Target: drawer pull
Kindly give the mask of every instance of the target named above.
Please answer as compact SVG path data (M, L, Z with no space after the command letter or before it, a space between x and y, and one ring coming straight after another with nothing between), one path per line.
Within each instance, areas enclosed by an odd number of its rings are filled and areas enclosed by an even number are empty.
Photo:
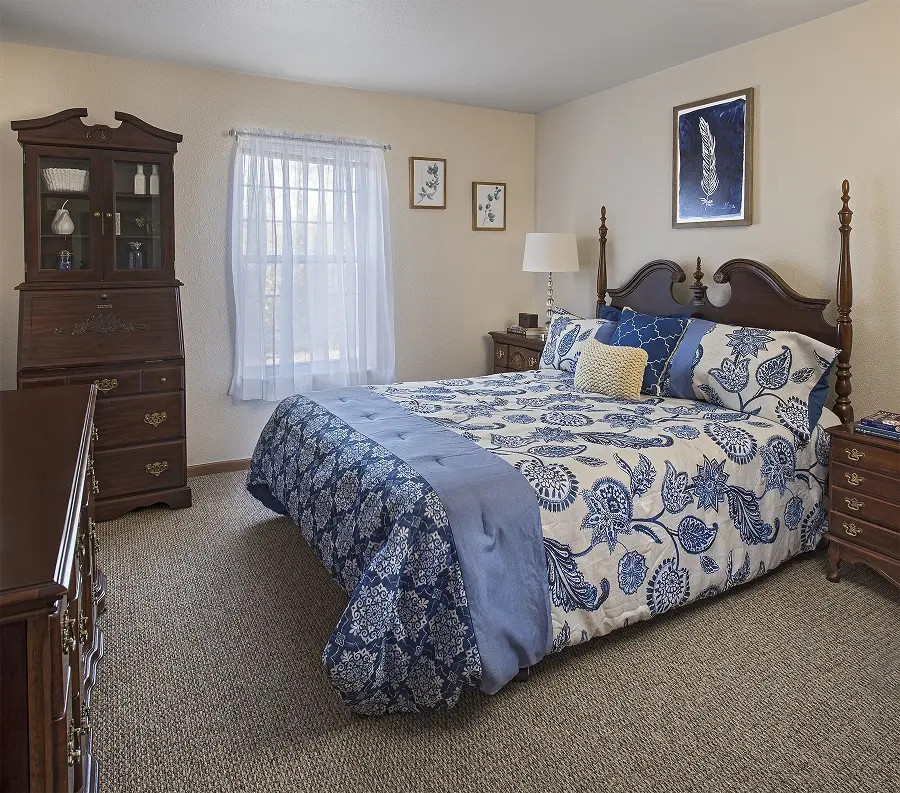
M850 449L845 449L845 452L848 458L853 461L857 461L865 457L865 453L860 451L854 447Z
M167 382L167 378L164 376L163 376L159 378L159 380L161 383L165 383Z
M163 412L157 412L145 414L144 418L144 422L155 427L157 427L167 420L167 414L164 410Z
M93 553L96 557L96 555L99 550L99 541L97 540L96 529L96 524L93 518L89 518L89 530L88 535L91 541Z
M118 387L118 382L116 378L105 378L101 380L95 380L94 383L100 392L107 393Z
M856 536L862 533L862 528L857 526L853 523L843 522L842 526L846 534L850 536Z
M92 439L96 442L99 438L99 433L97 428L95 424L92 424L91 429Z
M75 627L75 620L68 617L68 609L64 614L62 622L61 638L62 652L67 655L74 650L76 646Z
M168 467L167 461L158 461L156 462L148 463L146 466L146 471L151 474L157 477L161 475Z
M529 358L529 366L533 368L537 366L537 361L535 357L533 356Z
M504 352L502 349L498 349L496 355L497 358L501 360L504 358Z
M82 645L86 645L88 636L87 625L88 621L86 612L81 612L79 620L79 624L80 632L79 630L80 640Z
M851 473L845 473L846 480L848 484L855 486L865 482L865 478L859 475L855 472Z
M863 502L854 497L850 498L845 498L844 500L846 505L850 510L854 511L858 511L865 506L864 502Z
M76 761L80 760L82 753L79 745L80 741L80 735L70 720L68 727L67 760L69 766L74 766Z

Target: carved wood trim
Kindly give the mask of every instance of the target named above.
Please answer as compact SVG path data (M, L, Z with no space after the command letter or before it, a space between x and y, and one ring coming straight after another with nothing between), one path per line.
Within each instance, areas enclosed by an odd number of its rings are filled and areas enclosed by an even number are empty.
M87 333L94 333L98 335L107 335L119 332L141 332L150 330L150 323L135 324L122 319L118 316L107 314L98 314L90 317L83 322L77 323L71 328L54 328L54 335L83 335Z

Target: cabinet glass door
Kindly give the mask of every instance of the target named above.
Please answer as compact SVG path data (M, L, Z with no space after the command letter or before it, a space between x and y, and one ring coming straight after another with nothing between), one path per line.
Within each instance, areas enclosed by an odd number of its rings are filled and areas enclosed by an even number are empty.
M89 154L82 157L57 156L36 153L27 171L36 199L36 210L33 215L26 209L26 220L37 225L32 236L30 228L26 236L29 241L27 257L29 268L41 278L79 280L99 277L99 248L95 243L102 222L99 203L100 188L97 168L92 167L97 160Z
M115 271L162 270L162 226L159 163L137 163L116 161L114 165L114 183Z

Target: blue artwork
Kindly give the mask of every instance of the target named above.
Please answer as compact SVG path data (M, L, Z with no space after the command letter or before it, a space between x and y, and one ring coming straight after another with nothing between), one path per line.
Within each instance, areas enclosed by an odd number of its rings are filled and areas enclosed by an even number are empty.
M752 149L751 144L753 88L709 100L674 108L676 141L675 146L673 212L673 227L684 227L709 224L746 225L751 222L750 187L752 172Z

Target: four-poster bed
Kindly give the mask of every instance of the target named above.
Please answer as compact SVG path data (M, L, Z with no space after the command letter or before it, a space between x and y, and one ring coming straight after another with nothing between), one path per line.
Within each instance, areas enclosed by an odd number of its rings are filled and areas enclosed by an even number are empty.
M666 259L647 263L620 288L607 290L605 208L601 214L597 304L656 315L691 313L690 327L711 328L703 344L727 332L742 352L722 365L747 379L750 365L760 389L781 406L798 400L774 393L787 383L824 385L840 345L836 413L801 410L801 424L767 414L696 394L623 400L574 389L571 356L568 371L545 354L541 370L329 391L287 398L278 406L259 439L247 479L248 490L267 506L294 519L306 540L350 598L322 658L332 684L349 709L368 714L452 707L467 684L492 694L547 654L737 586L818 545L826 529L825 486L829 457L827 428L852 419L850 399L850 330L849 185L844 181L836 329L823 319L828 300L801 297L768 267L748 259L732 259L717 270L714 281L732 285L730 301L720 307L708 301L698 260L688 307L675 300L671 287L687 278L680 266ZM601 321L566 317L573 328L562 336L552 328L547 345L590 338ZM815 347L816 355L791 354L779 330Z

